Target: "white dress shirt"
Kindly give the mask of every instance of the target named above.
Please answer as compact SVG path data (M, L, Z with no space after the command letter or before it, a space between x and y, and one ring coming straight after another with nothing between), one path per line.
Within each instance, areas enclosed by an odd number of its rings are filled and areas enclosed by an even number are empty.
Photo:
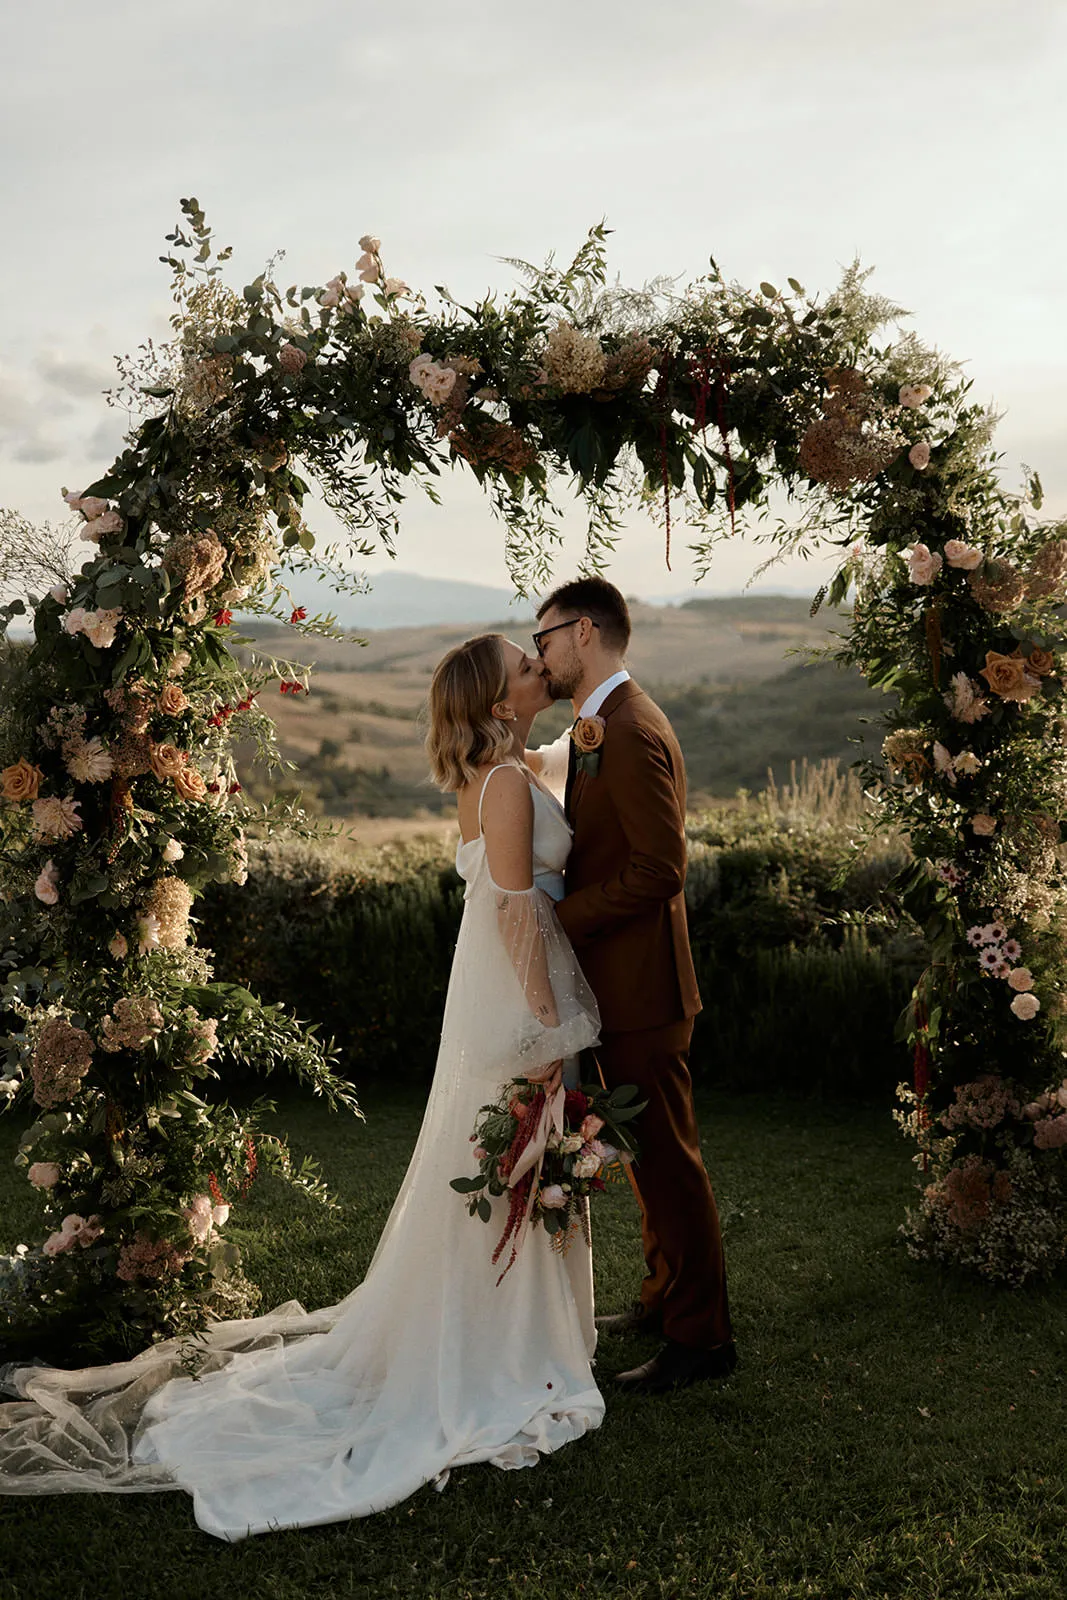
M536 753L541 756L540 782L563 804L571 743L569 730L552 743L538 747ZM615 688L630 679L630 673L624 669L612 675L593 690L583 703L579 715L584 717L595 715Z
M587 696L578 713L579 717L589 717L597 715L605 701L615 689L630 679L630 673L625 669L621 669L606 679Z

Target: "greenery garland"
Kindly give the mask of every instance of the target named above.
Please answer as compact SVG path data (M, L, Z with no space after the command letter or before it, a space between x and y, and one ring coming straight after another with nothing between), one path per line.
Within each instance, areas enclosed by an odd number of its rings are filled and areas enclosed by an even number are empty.
M393 542L409 478L429 491L446 464L472 470L501 520L516 587L535 589L548 574L562 487L587 507L589 563L605 559L632 504L661 517L666 550L680 515L707 561L744 508L766 518L772 488L803 495L803 518L762 532L779 553L833 539L844 551L829 597L855 596L854 627L835 653L899 696L904 720L886 738L885 767L869 773L881 814L907 829L919 860L900 883L901 904L925 925L931 956L904 1025L917 1065L902 1119L918 1143L925 1184L906 1229L912 1250L1013 1282L1057 1266L1065 1250L1063 1030L1063 651L1067 536L1038 520L1039 484L1013 498L997 486L991 419L951 364L907 334L880 347L875 336L900 315L854 266L821 305L794 281L749 292L711 272L679 294L666 281L636 292L606 285L605 230L597 227L567 270L519 264L524 290L462 307L442 290L439 314L384 268L379 240L364 236L354 275L282 293L268 270L236 295L225 287L203 210L188 200L165 259L174 271L174 342L123 364L121 399L142 414L109 472L67 500L94 552L76 576L33 601L35 645L21 662L2 726L3 866L9 1105L31 1096L41 1112L19 1155L54 1227L42 1245L8 1260L0 1310L15 1341L62 1339L82 1352L134 1346L243 1304L248 1294L220 1229L260 1157L287 1165L284 1147L257 1134L255 1117L204 1100L190 1085L232 1058L286 1066L339 1105L355 1102L313 1035L243 991L213 983L189 915L203 884L243 874L243 808L228 747L235 727L272 738L256 697L273 681L287 694L307 689L300 668L233 653L232 607L261 610L308 628L328 625L283 605L276 564L338 566L335 546L318 553L301 511L313 480L359 550Z

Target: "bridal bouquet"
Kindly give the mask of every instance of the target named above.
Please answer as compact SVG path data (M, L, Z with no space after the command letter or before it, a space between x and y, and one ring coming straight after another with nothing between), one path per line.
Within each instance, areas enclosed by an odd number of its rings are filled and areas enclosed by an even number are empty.
M510 1244L510 1253L498 1283L514 1263L525 1228L532 1219L543 1224L558 1249L565 1250L579 1226L588 1234L587 1197L600 1191L632 1161L638 1149L626 1126L643 1109L645 1102L636 1103L637 1089L629 1084L610 1090L589 1086L546 1093L545 1086L521 1077L506 1083L496 1101L481 1108L471 1137L479 1169L475 1176L454 1178L450 1186L468 1199L469 1214L489 1223L493 1217L490 1197L510 1196L505 1228L491 1258L495 1265Z

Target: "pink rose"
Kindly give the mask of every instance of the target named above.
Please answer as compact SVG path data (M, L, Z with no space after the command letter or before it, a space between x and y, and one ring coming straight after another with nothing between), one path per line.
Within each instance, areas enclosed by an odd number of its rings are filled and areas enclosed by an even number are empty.
M80 510L87 521L92 521L101 516L108 510L108 502L106 498L95 496L78 496L76 509ZM73 506L74 502L67 500Z
M949 539L944 546L944 555L949 565L954 568L967 571L972 571L982 564L984 558L982 551L957 539Z
M201 1194L195 1197L190 1206L184 1209L182 1214L188 1223L190 1234L197 1243L204 1243L210 1236L213 1224L212 1204L209 1196Z
M567 1196L561 1186L557 1184L551 1184L541 1189L539 1199L543 1209L558 1209L567 1205Z
M45 904L50 905L56 905L59 899L58 886L58 870L53 861L49 859L42 870L35 883L34 891L37 898Z
M943 564L941 555L934 553L922 542L915 542L909 549L909 565L911 581L917 584L924 585L930 584L940 572Z
M591 1142L604 1126L603 1119L594 1114L590 1113L583 1119L579 1131L584 1142Z
M898 394L898 401L903 406L914 409L923 404L933 393L932 387L927 384L905 384L900 387Z
M398 298L410 294L410 287L404 280L394 277L387 277L383 285L383 291L387 298Z
M370 256L374 256L380 253L381 245L380 239L374 236L368 235L364 235L358 240L360 249Z
M371 253L365 253L356 261L356 269L359 273L362 282L373 284L379 282L380 271L377 263Z
M1040 1002L1036 996L1028 992L1024 992L1016 995L1009 1008L1019 1020L1032 1020L1040 1010Z
M56 1162L35 1162L28 1168L28 1179L33 1186L43 1189L51 1189L59 1180L62 1171Z
M123 519L115 510L109 510L90 521L86 522L80 531L80 538L86 541L98 543L100 539L108 534L121 531L124 524Z
M602 1163L598 1154L590 1148L585 1148L578 1156L574 1164L574 1176L580 1179L594 1177L599 1171Z
M920 471L924 470L928 467L931 456L930 446L926 441L916 442L909 451L908 459L913 468Z
M299 373L306 366L308 359L307 354L297 346L291 343L286 343L280 348L278 358L279 364L283 371L289 374Z
M76 1240L74 1234L59 1230L50 1235L44 1242L42 1246L42 1252L45 1256L53 1257L70 1249Z
M107 649L113 645L117 625L123 614L121 608L102 608L86 614L83 629L85 635L96 648Z

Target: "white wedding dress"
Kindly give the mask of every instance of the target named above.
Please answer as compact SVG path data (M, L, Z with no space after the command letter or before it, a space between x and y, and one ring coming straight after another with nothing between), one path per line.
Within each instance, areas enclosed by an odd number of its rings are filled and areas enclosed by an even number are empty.
M0 1493L189 1491L201 1528L228 1541L266 1530L345 1520L388 1508L430 1481L442 1488L451 1468L484 1461L506 1469L526 1466L600 1424L605 1406L589 1367L594 1345L591 1256L580 1235L562 1257L541 1227L530 1227L514 1265L500 1283L491 1256L506 1214L506 1199L497 1200L489 1227L471 1218L449 1179L474 1171L469 1137L478 1111L509 1077L576 1053L597 1040L597 1008L552 911L571 837L561 809L550 795L534 785L534 888L507 892L492 882L482 837L459 846L456 865L466 885L464 910L450 980L436 1072L415 1152L364 1282L339 1305L307 1314L296 1301L256 1319L213 1325L196 1348L203 1358L199 1377L182 1376L180 1340L171 1340L119 1365L66 1372L45 1367L7 1368L0 1385L21 1398L0 1406ZM549 977L559 1025L544 1026L530 1008Z

